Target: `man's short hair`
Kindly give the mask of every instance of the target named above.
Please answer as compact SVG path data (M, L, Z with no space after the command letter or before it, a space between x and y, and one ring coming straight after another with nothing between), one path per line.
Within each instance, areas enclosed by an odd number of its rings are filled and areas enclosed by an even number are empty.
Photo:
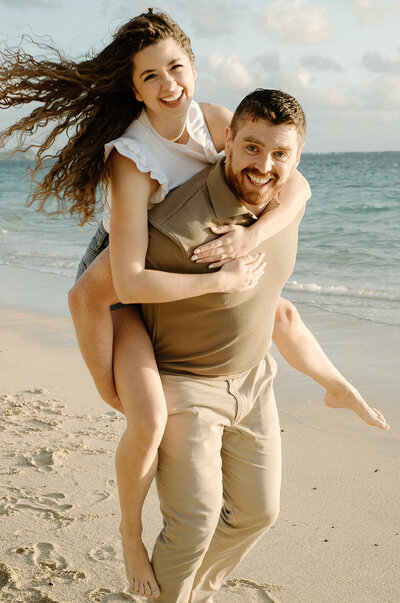
M287 124L291 124L296 127L300 140L304 139L306 131L306 119L302 108L296 99L292 96L279 90L267 89L263 89L259 88L248 94L240 103L234 113L231 124L232 140L236 135L244 121L262 119L266 120L273 125Z

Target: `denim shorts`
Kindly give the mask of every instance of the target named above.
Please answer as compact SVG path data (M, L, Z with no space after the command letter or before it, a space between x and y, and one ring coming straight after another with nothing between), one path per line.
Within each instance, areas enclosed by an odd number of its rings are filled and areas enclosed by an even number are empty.
M76 277L76 281L88 267L104 249L108 246L109 242L109 236L108 232L104 228L102 221L98 227L87 248L80 262Z
M76 277L76 282L88 267L104 249L106 249L109 244L109 233L105 229L102 222L101 222L98 227L87 248L79 264L79 265ZM119 302L109 307L112 311L125 305Z

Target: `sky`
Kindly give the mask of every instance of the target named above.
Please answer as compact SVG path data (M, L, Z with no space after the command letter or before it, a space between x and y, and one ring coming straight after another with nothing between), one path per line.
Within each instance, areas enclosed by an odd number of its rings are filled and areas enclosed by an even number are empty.
M400 150L400 0L159 0L160 4L130 0L0 0L0 42L12 46L19 44L22 35L50 36L58 48L71 58L83 56L90 50L101 51L118 27L152 5L169 13L190 37L196 58L197 78L195 100L218 103L233 110L246 94L257 87L281 89L295 96L305 111L308 123L305 152L331 152ZM9 109L0 111L0 128L10 125L22 113Z

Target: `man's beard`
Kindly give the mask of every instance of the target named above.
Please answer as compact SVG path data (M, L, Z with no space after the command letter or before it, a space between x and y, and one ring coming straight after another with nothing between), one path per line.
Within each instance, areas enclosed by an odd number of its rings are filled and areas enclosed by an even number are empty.
M239 176L233 173L230 162L227 166L225 163L225 177L228 184L235 194L240 200L248 205L256 207L262 206L266 204L272 199L276 197L281 186L281 182L279 176L272 172L264 174L255 169L245 169L240 172ZM257 191L256 189L250 190L251 182L246 187L246 182L247 178L246 174L253 175L260 178L271 179L271 181L268 185L268 190L263 190Z

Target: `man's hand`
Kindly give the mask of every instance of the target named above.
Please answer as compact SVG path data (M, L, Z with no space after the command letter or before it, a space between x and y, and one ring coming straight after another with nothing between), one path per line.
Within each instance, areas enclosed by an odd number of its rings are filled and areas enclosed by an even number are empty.
M229 225L211 226L212 233L223 235L218 238L195 249L191 259L197 263L206 263L211 262L208 268L217 268L222 266L232 260L246 255L256 247L257 243L255 233L251 228L239 225L227 224Z

